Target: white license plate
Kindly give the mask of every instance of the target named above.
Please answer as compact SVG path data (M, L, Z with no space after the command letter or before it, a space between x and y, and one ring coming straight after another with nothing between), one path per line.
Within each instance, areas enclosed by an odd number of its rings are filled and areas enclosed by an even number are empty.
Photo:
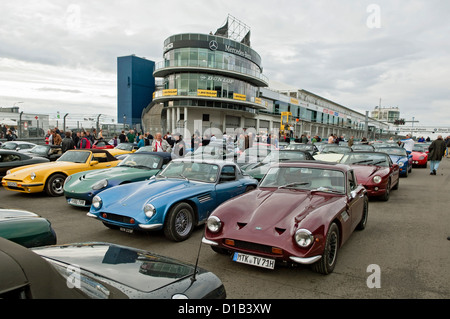
M233 257L233 261L246 264L269 269L274 269L275 265L275 260L273 259L262 257L255 256L241 253L235 252Z
M15 182L7 182L7 186L10 187L17 187L17 183Z
M87 201L83 200L71 198L70 201L70 203L74 205L85 206L86 202Z
M126 228L122 227L119 228L121 232L122 231L128 233L133 233L133 229Z

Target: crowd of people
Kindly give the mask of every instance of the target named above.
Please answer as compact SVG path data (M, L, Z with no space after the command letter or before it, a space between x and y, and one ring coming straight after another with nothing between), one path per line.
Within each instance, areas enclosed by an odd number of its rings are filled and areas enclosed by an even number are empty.
M6 125L2 125L0 131L0 138L4 138L8 141L13 141L17 139L17 134L16 130L13 126L9 127Z

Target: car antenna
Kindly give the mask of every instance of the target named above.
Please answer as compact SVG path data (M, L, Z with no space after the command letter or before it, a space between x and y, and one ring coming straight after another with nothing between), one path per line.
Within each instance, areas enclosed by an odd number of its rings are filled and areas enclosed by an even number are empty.
M196 281L196 277L198 265L200 253L202 245L202 241L200 241L199 250L198 248L198 253L195 264L193 276L191 278L191 282L192 282Z

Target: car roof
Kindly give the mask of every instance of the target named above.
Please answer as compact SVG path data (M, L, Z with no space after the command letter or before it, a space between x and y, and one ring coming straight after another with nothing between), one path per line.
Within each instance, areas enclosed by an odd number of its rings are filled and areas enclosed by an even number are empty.
M143 155L154 155L162 157L165 159L173 157L172 156L172 154L167 152L157 152L141 151L142 152L137 152L129 154L128 155L128 156L133 155L133 156L136 155L140 156Z
M76 289L68 289L66 280L44 259L29 249L4 238L0 237L0 264L4 267L5 271L0 272L0 294L29 285L31 291L32 297L42 299L79 298L87 298Z

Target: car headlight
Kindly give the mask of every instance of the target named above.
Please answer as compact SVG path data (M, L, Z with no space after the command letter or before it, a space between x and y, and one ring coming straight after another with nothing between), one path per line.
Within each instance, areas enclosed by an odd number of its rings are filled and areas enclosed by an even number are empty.
M306 229L300 229L296 231L295 236L295 240L298 245L303 248L305 248L309 246L313 243L314 239L314 237L310 231Z
M34 180L36 177L36 175L33 171L30 175L31 180Z
M373 182L377 184L381 182L382 178L379 176L374 176L373 178Z
M108 180L106 179L102 179L104 180L101 180L94 184L92 187L93 190L98 190L104 188L108 186Z
M399 162L399 167L403 167L404 165L404 163L403 162Z
M102 204L102 199L98 196L94 196L94 197L92 201L92 206L96 209L97 209L101 208Z
M72 177L70 174L65 180L64 184L68 183L70 181Z
M145 215L149 218L153 217L156 212L156 211L155 207L151 204L147 203L144 207L144 211Z
M216 216L210 216L207 221L207 226L208 230L214 233L216 233L221 230L222 224L222 223L220 219Z

